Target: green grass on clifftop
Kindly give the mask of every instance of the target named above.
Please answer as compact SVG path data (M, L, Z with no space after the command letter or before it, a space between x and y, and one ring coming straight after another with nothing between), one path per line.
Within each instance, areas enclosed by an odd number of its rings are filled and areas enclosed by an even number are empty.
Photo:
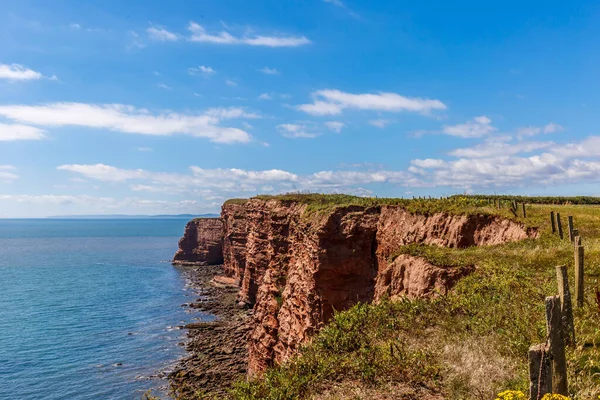
M263 399L389 399L396 398L419 399L493 399L498 392L507 389L528 391L527 351L530 345L545 342L544 297L557 294L555 265L567 265L573 294L573 249L568 239L567 216L572 214L585 246L586 276L585 307L575 309L576 347L567 349L569 389L575 399L597 399L600 394L600 311L594 297L600 274L600 207L575 205L529 205L527 225L540 227L540 238L497 246L451 249L433 246L411 245L399 248L395 255L406 254L422 257L437 265L457 266L476 265L475 272L460 281L448 295L430 300L404 300L373 305L360 304L347 311L341 312L293 359L281 366L268 370L264 377L237 384L231 393L231 398L240 400ZM308 199L289 195L277 198L306 201L314 207L327 207L331 204L386 204L387 199L363 200L350 196L313 196ZM456 210L494 211L483 198L467 198L458 202ZM561 240L550 232L549 213L552 209L561 212L566 239ZM422 204L434 204L422 199ZM502 216L509 211L500 210Z

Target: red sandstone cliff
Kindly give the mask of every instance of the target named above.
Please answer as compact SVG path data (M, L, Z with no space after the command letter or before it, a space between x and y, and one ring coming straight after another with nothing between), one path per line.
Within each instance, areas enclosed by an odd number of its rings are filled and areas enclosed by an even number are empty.
M253 306L254 325L249 344L249 374L259 373L270 365L284 361L331 317L334 311L346 309L358 302L377 301L385 296L429 296L445 292L470 269L459 270L432 265L422 259L403 255L391 261L391 257L401 246L412 243L421 243L458 248L476 245L489 245L524 239L536 235L517 223L492 216L460 216L441 213L430 215L412 214L398 206L381 206L374 207L352 206L340 207L317 213L306 213L306 205L289 201L252 199L244 203L226 203L222 209L224 266L227 274L240 281L239 301L248 306Z
M223 263L223 221L219 218L198 218L187 223L183 236L179 242L179 249L176 253L173 260L173 264L184 264L215 265Z

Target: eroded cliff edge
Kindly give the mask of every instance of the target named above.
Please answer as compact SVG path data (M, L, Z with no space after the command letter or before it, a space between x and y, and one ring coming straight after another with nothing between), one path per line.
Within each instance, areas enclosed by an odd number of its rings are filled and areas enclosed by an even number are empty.
M417 214L395 205L366 206L356 205L340 206L314 211L305 203L286 200L257 198L246 201L227 202L223 207L221 218L212 222L201 222L185 234L196 239L182 240L184 246L199 243L196 249L183 250L179 262L187 254L210 254L206 245L214 246L215 240L202 240L200 232L216 232L219 221L221 228L223 265L225 274L235 279L240 285L238 300L240 306L252 307L252 326L248 347L248 374L259 373L272 364L286 360L338 310L347 309L356 303L377 301L385 296L428 296L444 293L462 276L470 272L469 268L459 270L448 267L432 265L424 260L406 255L395 256L399 248L407 244L418 243L458 248L498 244L534 237L537 233L515 222L490 215L454 215L446 213Z

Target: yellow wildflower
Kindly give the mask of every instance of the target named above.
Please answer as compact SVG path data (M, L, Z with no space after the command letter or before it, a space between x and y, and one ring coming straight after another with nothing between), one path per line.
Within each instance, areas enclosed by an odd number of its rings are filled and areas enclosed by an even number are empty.
M527 399L526 395L523 392L519 391L507 390L498 394L496 399L494 400L525 400ZM548 399L544 399L542 400L546 400Z

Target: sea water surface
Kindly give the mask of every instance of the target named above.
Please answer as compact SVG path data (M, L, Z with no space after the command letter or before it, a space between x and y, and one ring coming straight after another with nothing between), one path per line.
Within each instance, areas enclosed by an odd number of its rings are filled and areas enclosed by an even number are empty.
M167 386L166 380L149 377L164 374L184 352L181 342L185 331L172 328L199 317L187 312L182 303L191 302L193 293L186 289L182 272L169 264L187 220L180 219L81 220L32 219L28 220L0 220L0 399L22 400L61 399L140 399L145 391Z

